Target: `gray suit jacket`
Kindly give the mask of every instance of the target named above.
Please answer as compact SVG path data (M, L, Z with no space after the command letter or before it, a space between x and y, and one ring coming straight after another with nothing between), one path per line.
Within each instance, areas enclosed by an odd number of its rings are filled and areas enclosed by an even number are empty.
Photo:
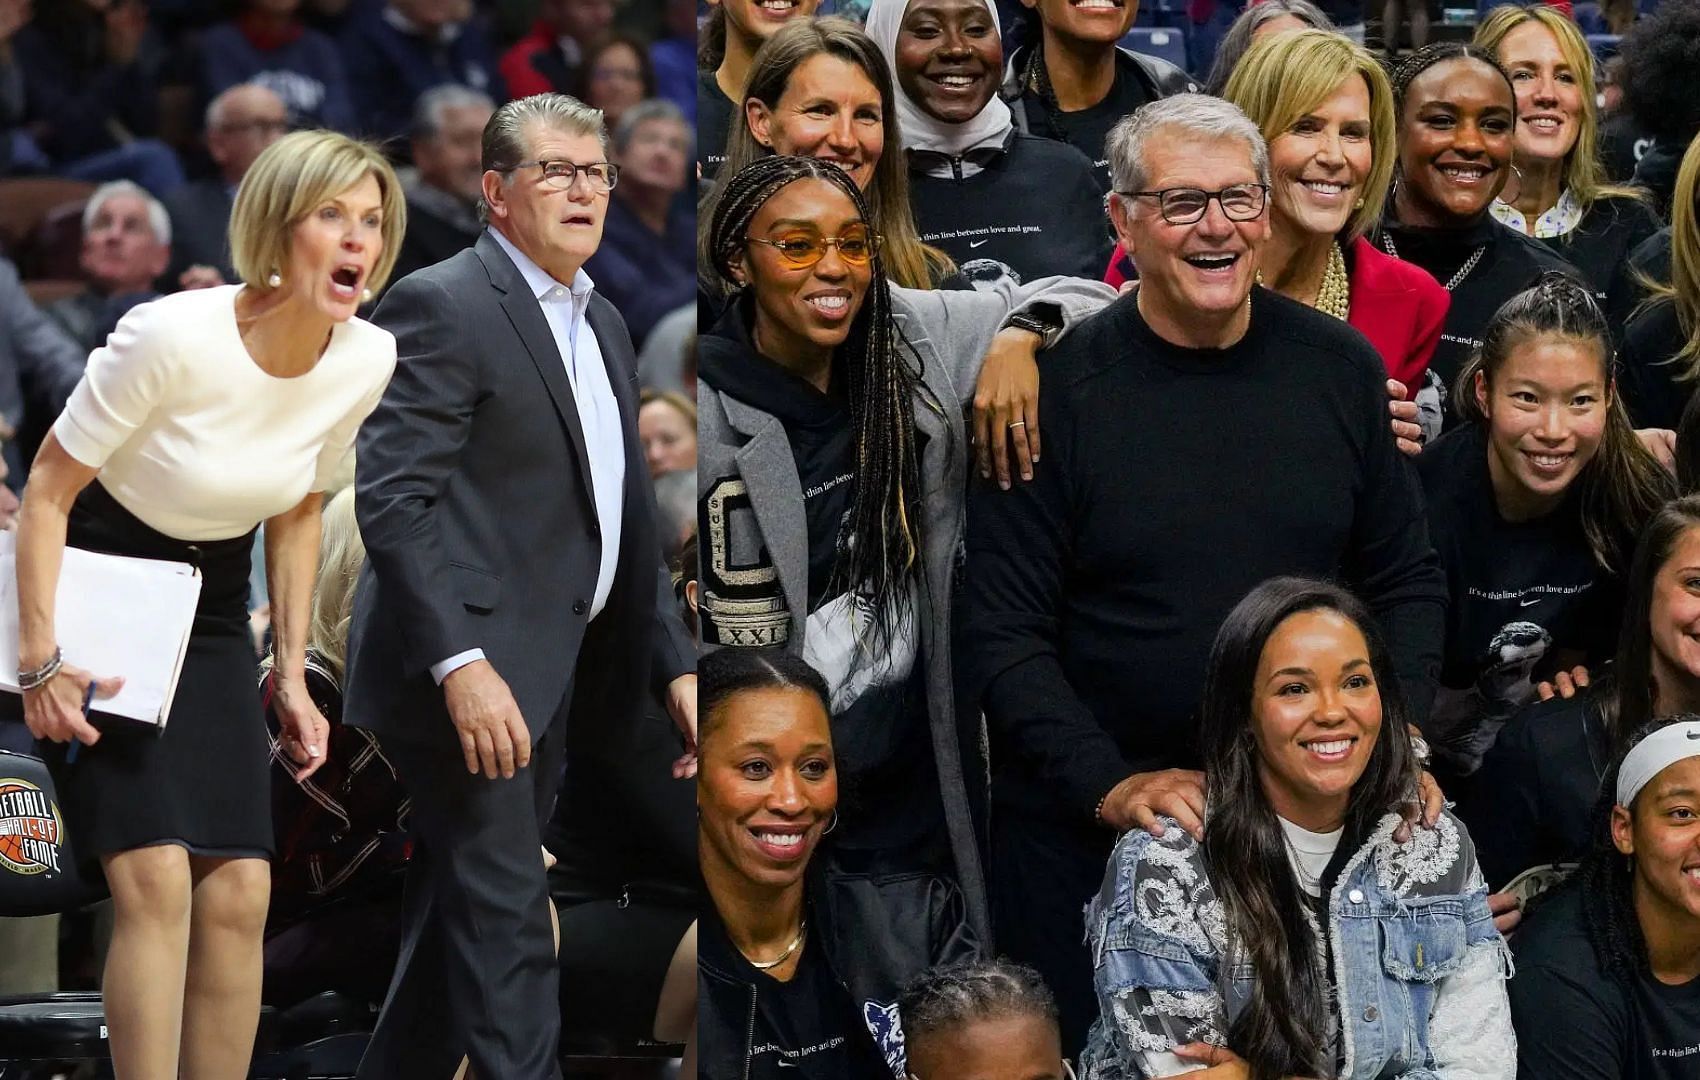
M933 746L957 876L975 928L989 940L989 918L971 805L980 806L986 781L980 736L968 717L960 725L955 711L951 662L951 598L962 530L969 455L964 417L986 352L1007 316L1014 310L1049 304L1060 310L1064 331L1104 307L1117 294L1102 283L1054 276L1019 287L1001 281L996 292L891 288L894 323L921 362L921 375L939 408L918 400L913 415L926 443L920 468L927 533L921 562L925 601L919 624ZM772 574L776 583L774 614L783 621L779 636L788 652L803 653L808 613L808 535L801 484L784 425L772 415L704 385L699 395L698 438L699 501L718 500L741 484L752 513L704 514L711 524L701 539L705 606L717 573ZM727 566L732 550L765 552L767 567ZM965 769L964 753L983 759ZM757 536L732 535L753 527Z
M571 696L574 724L611 725L634 719L669 681L694 668L694 652L677 613L656 527L655 503L636 436L635 356L620 315L594 293L587 314L619 401L627 465L619 562L611 596L593 625L587 621L602 547L584 439L567 374L542 310L512 262L487 232L471 248L405 278L388 291L373 319L397 335L398 368L378 407L362 427L357 444L357 516L369 556L357 589L350 640L344 717L348 723L386 734L432 742L457 755L461 750L429 667L460 652L479 647L511 689L535 742Z
M33 426L45 431L57 417L83 374L88 355L57 324L35 306L22 286L14 264L0 257L0 415L14 431L22 430L27 412ZM28 463L21 458L14 443L7 441L4 452L10 471L7 484L20 490Z

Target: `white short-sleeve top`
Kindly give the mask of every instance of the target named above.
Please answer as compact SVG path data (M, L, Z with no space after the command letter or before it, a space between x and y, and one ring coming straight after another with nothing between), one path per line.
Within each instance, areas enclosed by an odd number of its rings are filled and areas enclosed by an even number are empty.
M173 294L131 309L90 358L84 375L52 430L71 457L99 471L100 482L120 504L158 532L187 541L226 539L242 535L267 518L290 509L310 492L325 490L351 448L359 426L376 405L394 370L397 350L392 333L357 318L335 325L327 348L311 371L289 379L269 375L254 362L240 337L234 310L240 284Z

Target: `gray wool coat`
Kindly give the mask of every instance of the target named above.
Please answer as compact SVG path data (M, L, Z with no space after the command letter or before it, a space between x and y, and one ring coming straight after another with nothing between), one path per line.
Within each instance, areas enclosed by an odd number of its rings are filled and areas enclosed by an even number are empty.
M969 917L983 940L990 940L989 912L968 791L985 785L984 775L966 776L953 697L950 643L952 579L962 534L969 451L965 417L987 349L1012 312L1050 306L1060 315L1063 334L1115 298L1115 290L1100 282L1052 276L1023 285L1001 282L995 291L915 290L892 286L891 304L895 325L920 361L922 378L940 407L917 400L914 423L925 438L920 468L926 534L921 566L920 661L924 668L932 742L957 881L967 901ZM707 525L700 540L704 563L736 574L776 576L779 599L762 613L767 625L736 644L782 644L789 652L803 653L808 612L808 538L801 484L784 426L774 416L704 385L698 400L698 489ZM771 565L733 568L725 564L731 551L764 552ZM748 498L751 513L722 512L727 495ZM749 611L727 611L729 624ZM704 642L709 650L733 642ZM740 528L760 535L737 536Z

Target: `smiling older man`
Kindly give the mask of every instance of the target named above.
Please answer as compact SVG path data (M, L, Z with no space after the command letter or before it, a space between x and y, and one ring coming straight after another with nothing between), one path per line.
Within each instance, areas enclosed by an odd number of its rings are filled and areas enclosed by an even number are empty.
M1255 126L1231 103L1187 93L1153 103L1117 125L1107 143L1115 192L1109 204L1115 230L1141 268L1141 284L1046 353L1040 365L1045 457L1032 482L1005 492L983 485L970 495L964 592L959 667L991 724L993 764L992 905L998 950L1041 969L1061 1005L1065 1051L1078 1051L1096 1007L1082 936L1081 907L1101 883L1105 859L1118 833L1171 817L1196 834L1204 822L1196 722L1206 656L1222 617L1259 582L1284 573L1340 578L1372 605L1386 632L1407 693L1426 706L1442 642L1446 582L1430 543L1416 484L1387 427L1383 366L1367 339L1337 320L1254 285L1259 251L1269 235L1267 150Z

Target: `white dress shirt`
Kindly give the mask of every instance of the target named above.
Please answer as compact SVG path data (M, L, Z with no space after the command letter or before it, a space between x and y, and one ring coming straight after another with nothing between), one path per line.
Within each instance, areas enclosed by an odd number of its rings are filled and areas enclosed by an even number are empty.
M585 317L594 283L581 268L569 286L557 281L493 227L489 232L514 263L541 307L567 373L584 437L601 537L600 563L588 617L592 620L604 609L612 588L619 554L627 462L620 414L610 376L595 335ZM472 649L443 660L430 669L438 684L452 670L485 656L481 649Z

